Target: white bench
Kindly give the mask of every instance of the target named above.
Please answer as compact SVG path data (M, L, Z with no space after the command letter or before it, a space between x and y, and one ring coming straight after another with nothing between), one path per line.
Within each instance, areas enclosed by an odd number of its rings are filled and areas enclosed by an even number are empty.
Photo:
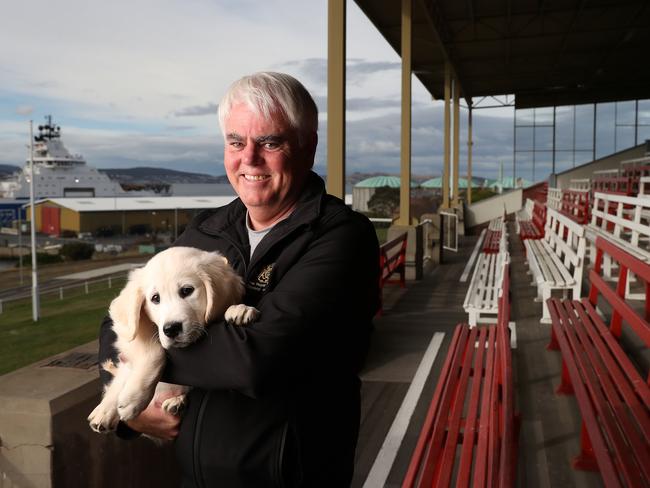
M648 244L650 240L650 199L646 196L636 197L614 194L595 192L591 214L591 221L587 226L587 238L593 247L597 236L601 236L615 243L642 261L650 262L650 248Z
M499 217L491 220L488 226L488 231L500 232L500 236L498 252L481 252L476 263L470 284L464 302L463 307L469 316L468 321L471 328L480 323L496 323L498 312L498 303L499 291L502 285L504 265L509 262L507 231L505 217Z
M569 185L569 189L573 190L590 191L591 189L591 180L588 178L584 178L582 179L571 179Z
M561 209L562 197L562 190L558 188L549 187L547 195L547 208L557 210L559 211Z
M595 243L596 237L601 236L615 243L640 260L646 262L650 262L650 199L647 195L635 197L623 195L595 192L593 202L591 220L586 229L586 236L590 246L590 262L595 261ZM615 266L609 256L605 255L603 262L603 276L607 279L614 279L613 272ZM626 280L626 298L644 298L644 295L634 295L630 293L630 283L635 281L632 275L630 279Z
M586 244L585 235L585 228L552 208L548 208L544 238L537 240L525 240L526 253L530 269L534 278L533 284L537 286L538 300L542 300L543 308L543 315L540 323L552 323L546 301L551 295L553 290L563 290L564 299L570 290L574 299L580 298Z
M468 313L468 320L470 327L474 327L480 323L496 323L498 314L498 305L499 291L502 285L504 267L509 261L509 253L506 251L495 253L481 253L475 266L474 271L463 306L464 310Z

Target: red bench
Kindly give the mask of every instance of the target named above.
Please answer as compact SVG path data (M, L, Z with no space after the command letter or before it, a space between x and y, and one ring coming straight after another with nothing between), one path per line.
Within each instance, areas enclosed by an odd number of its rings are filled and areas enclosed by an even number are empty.
M544 237L544 233L546 218L546 205L538 201L534 201L533 212L531 220L519 221L520 231L520 240L531 239L541 239Z
M500 243L502 236L502 231L498 230L494 230L488 229L485 236L482 251L483 253L492 254L498 253L500 249Z
M561 300L552 298L547 301L552 320L552 331L549 349L560 349L562 356L562 380L557 392L561 394L574 393L582 414L581 453L573 460L573 466L578 469L599 470L607 487L631 486L630 487L650 486L650 376L644 378L620 344L623 322L628 326L646 347L650 346L650 266L629 254L607 239L598 236L596 243L596 258L595 265L589 276L591 286L588 299L574 300ZM643 317L624 300L628 272L633 272L639 280L645 281L646 299ZM601 276L604 253L619 264L618 281L614 290ZM605 302L611 307L611 317L607 324L595 308Z
M561 213L570 218L577 223L584 225L588 223L590 217L589 213L590 207L590 192L587 190L569 190L562 190Z
M378 313L380 316L383 312L383 288L386 283L396 283L405 288L405 271L407 238L407 233L403 233L390 241L380 246L380 277L379 281L380 293L380 308ZM396 273L399 275L399 279L392 279L392 275Z
M457 325L423 426L402 485L403 488L457 486L485 486L512 487L515 483L517 438L514 407L514 398L509 328L510 311L508 265L504 266L504 277L497 324L471 328L466 324Z

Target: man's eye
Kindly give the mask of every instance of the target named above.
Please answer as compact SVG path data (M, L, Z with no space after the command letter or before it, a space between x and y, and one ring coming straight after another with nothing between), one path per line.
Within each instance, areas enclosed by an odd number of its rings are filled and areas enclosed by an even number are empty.
M243 147L243 143L238 141L231 141L229 144L229 146L235 148L235 149L239 149Z
M264 145L265 149L274 150L272 149L277 149L279 146L279 144L275 142L265 142Z
M185 286L181 288L180 287L179 294L181 298L185 298L189 296L193 293L194 289L194 287L190 286Z
M160 302L160 296L157 292L156 294L152 295L151 300L151 302L155 304L159 304Z

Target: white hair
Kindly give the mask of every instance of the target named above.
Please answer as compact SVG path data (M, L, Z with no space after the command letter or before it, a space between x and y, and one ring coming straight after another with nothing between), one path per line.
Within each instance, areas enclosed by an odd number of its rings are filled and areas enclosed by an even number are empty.
M295 78L287 74L275 72L260 72L245 76L231 84L218 106L219 121L222 132L225 138L225 122L233 105L243 103L254 113L268 119L272 113L280 112L284 117L292 129L297 131L299 144L303 146L318 129L318 109L312 97L304 86Z

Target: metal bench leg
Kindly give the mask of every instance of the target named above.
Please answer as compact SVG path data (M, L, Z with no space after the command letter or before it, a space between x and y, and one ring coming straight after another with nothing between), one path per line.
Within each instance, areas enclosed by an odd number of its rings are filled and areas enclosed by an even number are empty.
M473 310L469 312L469 324L471 328L476 327L477 323L478 316L478 312L474 310Z
M561 381L560 385L556 388L556 394L561 395L573 395L574 391L568 370L565 362L563 358L562 362L562 366Z
M559 344L555 333L555 329L551 326L551 337L549 342L547 346L546 347L547 350L559 350Z
M585 426L584 420L581 427L581 452L572 461L572 465L574 469L586 471L599 471L592 444Z
M540 323L546 324L550 324L551 320L549 311L548 306L546 302L551 296L551 290L549 286L542 285L542 308L543 314Z

